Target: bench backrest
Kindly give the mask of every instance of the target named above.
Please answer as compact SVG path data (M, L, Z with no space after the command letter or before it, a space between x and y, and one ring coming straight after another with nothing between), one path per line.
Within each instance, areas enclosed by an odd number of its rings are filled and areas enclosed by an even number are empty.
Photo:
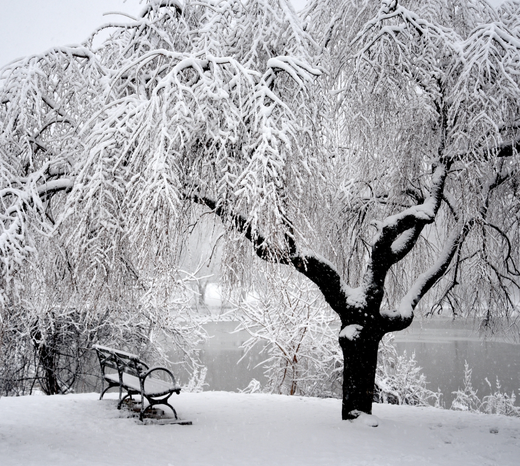
M115 370L119 372L122 372L137 376L149 369L148 365L139 359L137 355L99 345L93 345L97 353L103 374L105 374L105 370L107 367Z

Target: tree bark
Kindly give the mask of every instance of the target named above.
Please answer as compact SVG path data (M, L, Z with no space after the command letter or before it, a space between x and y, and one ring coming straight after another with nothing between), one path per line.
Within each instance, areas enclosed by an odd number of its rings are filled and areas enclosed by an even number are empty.
M38 363L39 369L37 369L37 374L41 370L42 374L39 378L39 386L46 395L62 394L58 378L56 363L56 352L52 345L50 346L45 342L41 333L36 324L31 333L35 353Z
M357 338L351 339L340 336L339 341L343 354L344 361L343 378L342 419L347 420L354 419L359 416L360 412L371 414L374 395L375 379L377 363L378 348L379 342L382 337L379 332L368 329L362 331Z
M57 375L57 371L54 351L45 344L40 344L37 349L40 363L44 374L42 378L40 378L40 386L46 395L54 395L62 393Z

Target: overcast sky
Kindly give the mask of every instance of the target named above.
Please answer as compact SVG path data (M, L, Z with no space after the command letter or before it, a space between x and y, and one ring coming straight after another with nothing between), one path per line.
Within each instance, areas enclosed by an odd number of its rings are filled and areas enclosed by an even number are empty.
M96 27L105 23L126 19L116 15L102 16L108 12L124 12L136 16L142 9L146 0L0 0L0 12L2 16L2 25L0 29L0 67L15 59L28 55L37 54L58 45L66 45L80 43L85 40ZM294 5L304 5L306 0L293 0Z
M38 54L54 46L61 45L78 44L85 40L96 27L105 23L118 20L117 15L103 16L103 13L118 11L135 15L142 10L145 0L0 0L0 10L2 17L2 24L0 28L0 67L13 60L27 55ZM298 10L307 0L292 0ZM490 0L495 4L500 4L505 0Z

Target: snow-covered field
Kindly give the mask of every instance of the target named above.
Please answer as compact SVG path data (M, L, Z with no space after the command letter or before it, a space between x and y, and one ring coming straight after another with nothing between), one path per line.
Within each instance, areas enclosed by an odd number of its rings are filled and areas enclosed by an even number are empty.
M504 466L520 464L520 419L458 412L444 410L385 405L374 405L374 413L379 419L379 427L372 428L360 421L352 422L340 421L340 400L222 392L184 393L172 398L181 418L193 421L192 426L170 425L142 425L125 411L116 410L115 394L99 402L97 394L87 394L45 397L39 396L0 399L0 466L150 465L154 466L237 465L285 466L296 465L382 465Z

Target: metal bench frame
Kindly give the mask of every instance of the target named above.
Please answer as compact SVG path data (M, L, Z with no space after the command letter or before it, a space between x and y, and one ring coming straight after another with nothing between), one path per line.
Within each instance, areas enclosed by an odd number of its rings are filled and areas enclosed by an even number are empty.
M119 388L119 400L117 408L120 409L125 399L132 399L133 395L141 395L141 406L139 418L142 422L144 413L155 405L166 405L171 409L176 419L178 419L176 411L168 401L173 393L180 394L181 388L176 382L175 378L171 371L162 367L149 368L147 364L140 360L138 356L127 352L99 345L93 346L98 356L102 374L102 385L100 401L108 390L115 387ZM163 372L170 380L166 382L150 376L156 372ZM107 372L107 368L115 370L118 374ZM104 388L105 381L109 386ZM123 389L127 392L123 397ZM145 408L145 398L148 404Z

